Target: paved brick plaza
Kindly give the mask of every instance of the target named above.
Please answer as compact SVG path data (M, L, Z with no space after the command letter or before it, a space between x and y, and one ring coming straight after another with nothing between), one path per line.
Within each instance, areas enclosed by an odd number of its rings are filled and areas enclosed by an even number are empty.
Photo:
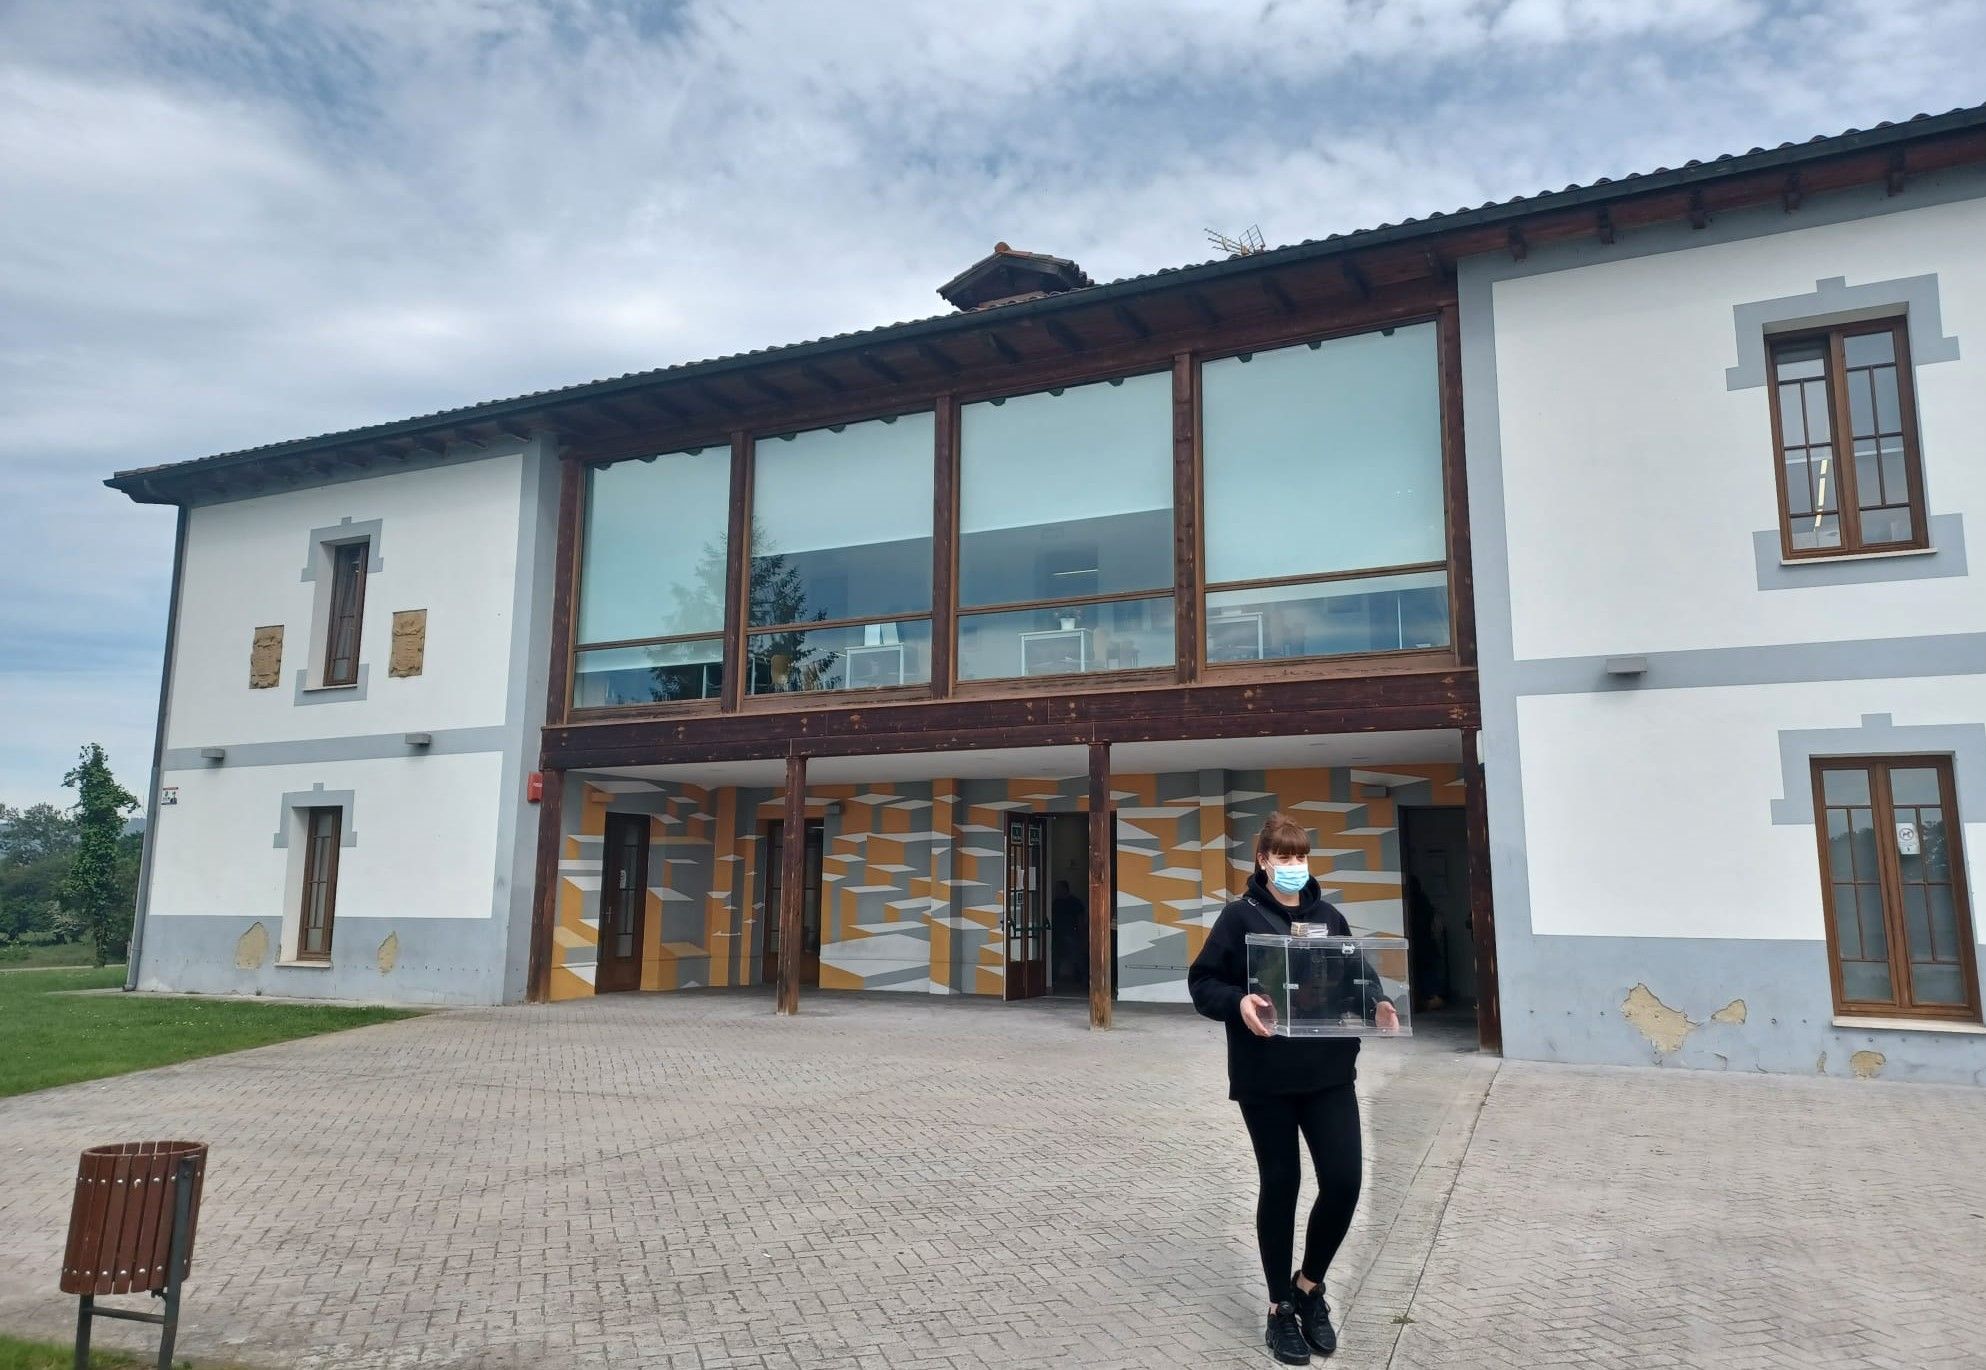
M812 995L801 1020L777 1021L762 998L700 993L455 1012L0 1102L0 1328L63 1337L72 1311L53 1289L75 1151L102 1140L189 1135L215 1144L182 1352L270 1367L589 1366L1261 1366L1249 1155L1222 1085L1218 1029L1181 1012L1122 1010L1118 1032L1091 1035L1076 1004L1000 1004ZM1432 1034L1367 1051L1368 1197L1333 1282L1349 1366L1986 1366L1986 1092L1870 1083L1500 1064ZM99 1339L138 1344L131 1330L106 1323Z

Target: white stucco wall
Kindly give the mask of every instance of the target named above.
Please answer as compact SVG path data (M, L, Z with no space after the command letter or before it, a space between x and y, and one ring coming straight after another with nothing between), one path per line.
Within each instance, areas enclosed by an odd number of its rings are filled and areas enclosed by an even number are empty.
M1518 660L1986 630L1986 598L1976 576L1759 592L1751 534L1779 525L1767 388L1726 389L1725 370L1737 363L1733 311L1737 304L1811 292L1820 279L1844 276L1848 285L1937 273L1945 333L1960 339L1961 359L1915 367L1923 458L1931 515L1963 513L1975 560L1986 553L1986 252L1986 199L1974 199L1495 282L1495 347L1515 653Z
M189 517L168 749L497 725L505 720L523 458L513 454L195 508ZM369 667L365 698L297 705L294 678L309 662L315 584L302 579L313 531L345 520L381 522L381 569L367 577L360 661ZM417 677L390 679L387 672L392 613L412 609L428 610L425 670ZM249 654L255 627L278 624L285 628L281 684L270 689L249 689Z
M1887 714L1915 726L1978 724L1983 710L1979 677L1925 678L1536 696L1519 699L1532 930L1535 934L1722 939L1814 940L1823 937L1820 868L1807 763L1797 765L1797 790L1784 792L1779 732L1857 729L1864 715ZM1986 891L1986 814L1962 811L1971 890ZM1773 823L1774 801L1785 798L1800 806L1804 824Z

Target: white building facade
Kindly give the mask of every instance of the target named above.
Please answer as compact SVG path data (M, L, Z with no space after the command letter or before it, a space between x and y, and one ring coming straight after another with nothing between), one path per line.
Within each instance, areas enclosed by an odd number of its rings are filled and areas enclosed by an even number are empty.
M182 507L158 755L132 975L137 988L430 1004L508 1003L602 990L613 871L630 943L622 988L760 984L779 862L766 860L783 767L810 745L830 759L826 875L853 805L869 843L852 938L897 949L887 975L807 947L822 986L1012 994L1011 809L1172 819L1172 804L1208 816L1068 868L1115 908L1113 993L1152 1001L1182 998L1185 968L1279 784L1335 825L1321 874L1387 912L1375 930L1412 938L1410 825L1462 910L1444 925L1484 1041L1527 1058L1986 1083L1986 590L1967 542L1986 537L1986 109L1095 287L1071 262L1020 253L1042 287L959 314L116 478L133 496ZM1273 663L1264 625L1197 646L1212 604L1206 519L1204 363L1277 349L1307 363L1327 342L1429 323L1423 483L1436 514L1428 564L1341 571L1446 595L1390 657L1365 599L1356 661ZM1140 705L1128 684L965 682L954 538L960 396L1063 395L1053 367L1145 378L1154 399L1150 503L1177 561L1139 591L1165 598L1126 681L1160 679L1178 694ZM791 439L808 413L860 415L865 384L890 423L930 362L936 450L935 591L905 620L937 644L919 689L902 673L905 647L856 621L835 701L739 680L756 609L740 542L766 509L752 505L755 433ZM681 624L654 639L580 625L587 471L704 455L706 527L670 554L702 580ZM1117 728L1121 758L1156 752L1115 791L1093 757L1086 801L1073 772L961 768L974 748L1077 751ZM940 760L862 770L859 747L829 740L923 710L934 721L903 733ZM586 652L654 696L588 700L573 683ZM851 662L892 656L883 705L858 708ZM1258 698L1309 725L1273 739L1245 717ZM1028 637L1066 646L1089 632L1067 606ZM884 810L958 806L947 820L887 829ZM646 560L599 559L639 603ZM1146 714L1194 714L1202 731L1157 732ZM910 837L935 843L923 866L898 851ZM1212 744L1252 737L1246 766Z
M1898 196L1878 184L1686 224L1461 264L1465 397L1481 640L1480 673L1507 1053L1519 1057L1986 1082L1986 1042L1978 1008L1982 921L1964 907L1986 878L1986 590L1967 558L1986 511L1986 177L1970 167L1919 180ZM1881 331L1894 322L1908 346L1898 415L1883 376L1872 428L1857 393L1846 418L1856 432L1901 430L1913 406L1920 548L1815 548L1813 506L1785 513L1774 482L1784 460L1796 489L1806 472L1786 457L1806 397L1842 380L1831 355L1819 384L1799 381L1804 339L1846 335L1895 353Z

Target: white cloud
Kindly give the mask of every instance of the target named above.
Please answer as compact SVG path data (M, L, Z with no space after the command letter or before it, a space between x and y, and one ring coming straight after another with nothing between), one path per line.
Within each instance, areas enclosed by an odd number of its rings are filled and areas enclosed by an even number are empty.
M1000 239L1075 257L1101 279L1211 256L1200 230L1259 224L1276 243L1975 101L1986 13L1968 0L1846 0L1826 5L1684 0L1657 5L1540 0L1025 0L967 7L952 0L872 0L860 6L767 0L408 0L390 5L296 0L245 6L202 0L69 0L0 10L0 580L0 800L51 798L75 746L107 714L150 719L169 559L170 511L133 507L97 484L110 472L937 311L934 287ZM128 780L142 769L149 738L116 757Z

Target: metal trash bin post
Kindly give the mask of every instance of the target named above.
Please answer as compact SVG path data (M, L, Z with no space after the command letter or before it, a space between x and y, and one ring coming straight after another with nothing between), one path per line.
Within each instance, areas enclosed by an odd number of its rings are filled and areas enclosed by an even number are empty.
M76 1370L87 1370L93 1318L115 1318L162 1327L157 1367L170 1370L178 1324L181 1287L189 1272L208 1149L206 1142L157 1141L118 1144L87 1149L81 1154L60 1285L63 1292L79 1296L75 1359ZM98 1296L148 1292L164 1301L163 1314L95 1306Z

